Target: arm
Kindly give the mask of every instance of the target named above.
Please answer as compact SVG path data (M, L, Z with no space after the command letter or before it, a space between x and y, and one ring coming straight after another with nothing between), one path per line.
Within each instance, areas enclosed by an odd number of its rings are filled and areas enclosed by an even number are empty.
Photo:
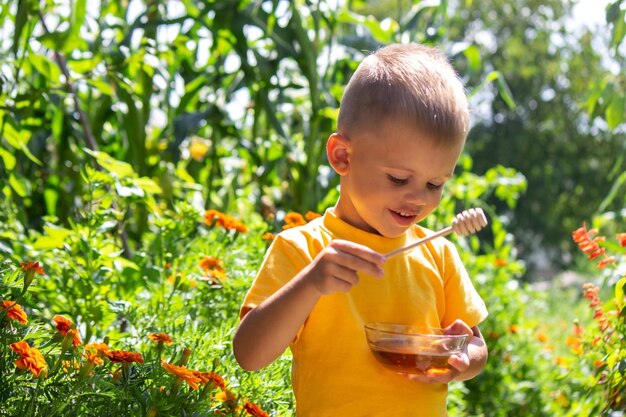
M380 277L383 273L382 267L384 257L368 248L348 241L333 240L319 254L314 260L287 284L254 309L250 310L243 318L235 334L233 341L233 351L238 362L245 370L255 370L263 368L280 356L294 339L321 296L341 291L348 291L358 283L358 272Z

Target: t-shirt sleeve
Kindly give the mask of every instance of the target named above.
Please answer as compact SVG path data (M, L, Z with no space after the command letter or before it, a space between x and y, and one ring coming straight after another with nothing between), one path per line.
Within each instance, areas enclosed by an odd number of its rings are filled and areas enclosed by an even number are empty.
M471 327L476 326L486 318L488 313L485 303L476 290L465 268L455 247L451 243L444 246L444 267L445 293L446 303L442 326L445 327L451 324L458 319L462 320Z
M279 234L272 243L267 252L260 268L250 288L245 297L240 310L240 318L242 318L252 309L260 304L281 288L311 262L311 256L300 248L297 241L298 236L292 236L288 239Z

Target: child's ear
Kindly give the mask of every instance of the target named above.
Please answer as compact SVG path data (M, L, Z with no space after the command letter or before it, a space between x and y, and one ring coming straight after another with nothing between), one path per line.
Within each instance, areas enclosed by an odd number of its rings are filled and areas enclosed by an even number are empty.
M328 160L331 166L340 176L347 174L350 162L351 143L346 137L338 133L332 133L328 139L326 147Z

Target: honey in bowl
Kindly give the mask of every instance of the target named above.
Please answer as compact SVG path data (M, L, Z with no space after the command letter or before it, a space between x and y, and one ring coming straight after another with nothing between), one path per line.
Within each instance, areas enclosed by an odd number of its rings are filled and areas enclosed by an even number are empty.
M466 345L468 339L468 335L444 335L442 329L436 328L425 328L388 323L368 323L365 327L366 335L369 347L378 362L387 368L397 372L413 374L439 374L447 372L450 368L448 359L451 355L460 353Z

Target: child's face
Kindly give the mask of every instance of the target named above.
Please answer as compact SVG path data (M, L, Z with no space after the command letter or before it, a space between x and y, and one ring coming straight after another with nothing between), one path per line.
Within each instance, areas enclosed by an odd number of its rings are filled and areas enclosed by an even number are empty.
M336 208L337 215L350 224L363 230L389 237L399 236L415 223L421 221L437 207L440 201L444 184L452 175L463 145L462 143L450 145L436 145L434 141L411 128L407 124L386 122L375 132L362 134L349 140L339 138L345 146L345 164L333 165L341 177L341 193Z

